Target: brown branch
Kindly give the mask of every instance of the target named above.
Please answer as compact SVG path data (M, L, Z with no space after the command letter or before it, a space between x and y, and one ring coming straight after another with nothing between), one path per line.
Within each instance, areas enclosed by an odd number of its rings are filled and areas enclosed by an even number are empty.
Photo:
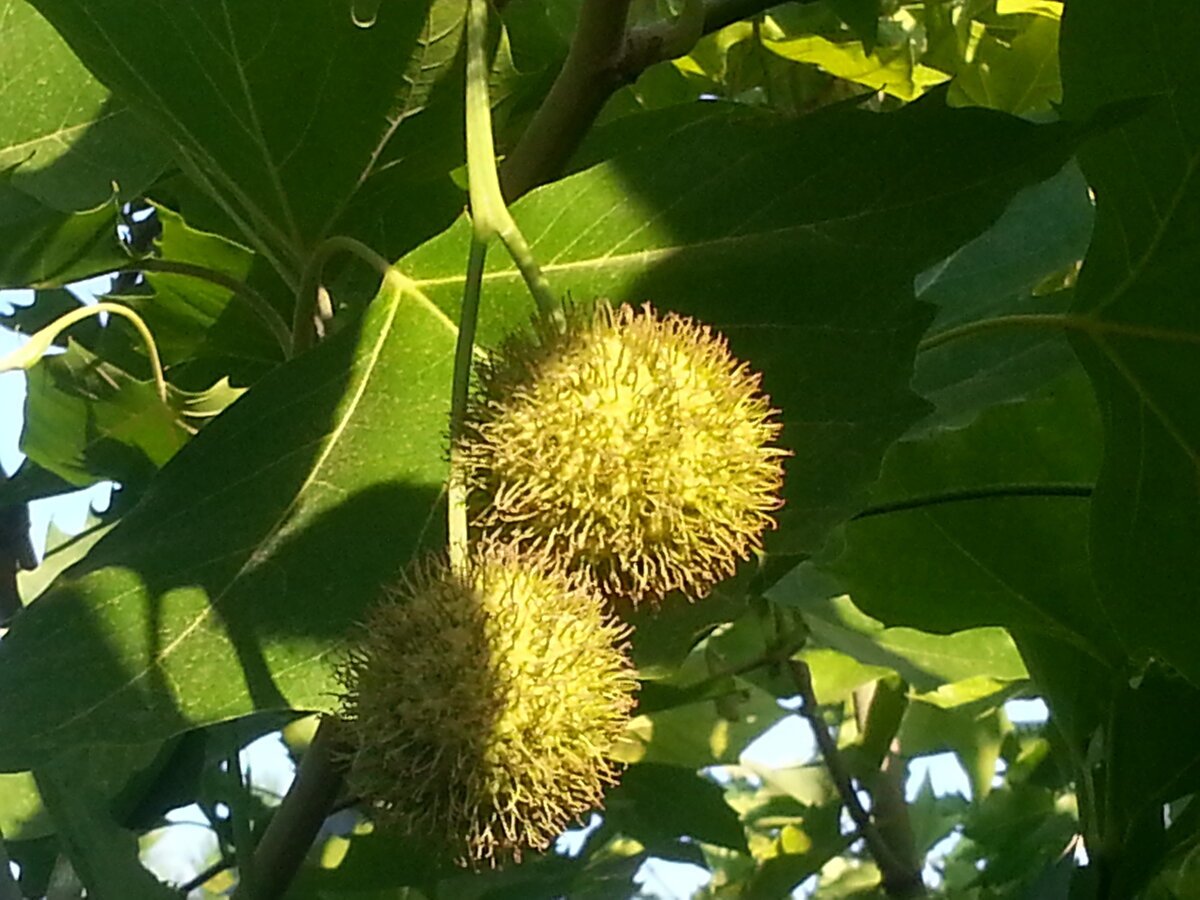
M805 661L792 659L789 665L803 704L799 712L809 722L822 757L846 809L880 870L883 886L889 897L902 898L921 896L926 891L919 872L915 873L899 858L880 834L875 822L861 803L845 761L820 715L811 680L811 673Z
M295 780L268 824L262 838L254 852L251 864L252 877L242 882L253 885L253 895L246 894L240 889L234 893L235 900L273 900L283 897L330 811L342 786L342 772L334 760L333 751L335 740L333 722L324 719L319 726L301 761Z
M702 3L698 29L686 9L679 21L658 23L626 31L626 21L631 0L583 0L573 40L567 58L546 98L501 167L500 175L505 197L510 202L559 175L587 133L609 97L619 88L636 80L648 66L688 53L697 38L778 4L780 0L708 0Z
M553 85L500 171L502 187L507 200L511 201L559 174L611 94L623 85L620 63L630 0L583 0L571 46L566 59Z

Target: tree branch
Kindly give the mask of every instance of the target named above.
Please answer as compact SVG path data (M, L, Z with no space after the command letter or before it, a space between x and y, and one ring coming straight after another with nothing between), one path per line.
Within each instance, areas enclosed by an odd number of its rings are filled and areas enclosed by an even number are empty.
M630 0L583 0L571 48L555 83L500 170L505 198L511 202L530 190L558 176L587 133L609 97L621 87L636 80L645 69L654 64L687 53L699 37L779 4L779 0L707 0L699 4L699 28L688 10L676 21L658 23L625 32Z
M872 817L881 838L897 859L899 870L890 882L885 874L883 887L890 897L912 897L924 894L924 885L921 878L922 860L916 846L905 790L907 760L900 755L897 736L907 704L906 686L897 679L881 679L860 687L853 692L854 709L863 748L867 750L860 779L871 797Z
M562 170L611 94L624 84L620 64L630 0L583 0L571 46L566 59L551 89L500 170L501 182L505 198L511 201L555 176Z
M241 881L254 886L252 895L239 888L235 893L235 900L276 900L284 895L331 809L343 783L342 773L333 758L334 728L331 720L323 720L302 759L294 782L268 824L262 838L254 852L251 864L252 877Z
M883 885L889 897L904 898L921 896L925 889L919 873L913 874L882 837L870 815L862 805L844 759L820 715L812 684L810 671L805 661L793 659L788 662L803 704L799 712L809 723L827 768L845 807L881 872Z

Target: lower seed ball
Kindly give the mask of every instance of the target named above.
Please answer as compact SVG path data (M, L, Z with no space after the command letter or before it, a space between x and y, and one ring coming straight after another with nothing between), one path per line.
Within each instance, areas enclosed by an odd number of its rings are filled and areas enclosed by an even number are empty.
M439 559L418 568L371 614L341 671L343 717L353 748L348 777L350 788L372 807L375 819L445 843L464 865L519 857L524 849L545 847L574 819L600 803L604 786L613 782L617 771L608 753L623 732L633 705L635 674L624 652L628 629L603 615L599 598L583 577L568 573L542 556L493 545L483 546L461 574Z

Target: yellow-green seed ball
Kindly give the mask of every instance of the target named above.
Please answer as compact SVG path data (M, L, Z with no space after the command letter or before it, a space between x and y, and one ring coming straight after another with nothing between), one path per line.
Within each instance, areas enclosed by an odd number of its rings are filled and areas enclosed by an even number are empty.
M444 843L465 866L519 857L524 849L543 849L575 818L600 804L604 785L613 783L617 769L609 754L628 722L637 680L624 652L628 629L603 614L600 599L587 581L540 556L491 544L481 547L461 574L439 559L417 569L372 612L341 671L343 718L354 748L347 779L351 788L371 806L376 820Z
M756 375L732 356L723 337L685 317L600 303L568 309L565 324L539 320L532 335L512 337L481 370L479 391L469 414L460 451L473 489L473 524L484 534L568 560L570 567L588 571L606 596L653 601L676 589L694 598L705 594L756 549L778 506L786 451L773 446L781 427Z

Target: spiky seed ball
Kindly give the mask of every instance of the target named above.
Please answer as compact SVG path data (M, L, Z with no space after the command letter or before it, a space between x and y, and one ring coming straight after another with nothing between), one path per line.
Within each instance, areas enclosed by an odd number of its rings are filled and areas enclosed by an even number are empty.
M603 615L599 598L587 581L540 556L492 544L480 547L466 574L457 574L440 558L416 569L370 616L355 647L340 670L343 716L354 749L348 779L351 788L373 806L377 820L445 843L465 866L519 856L525 848L544 848L576 817L599 804L604 786L613 782L617 769L607 755L626 727L637 681L624 652L628 629Z
M772 445L781 428L757 374L731 356L726 341L707 326L672 313L661 317L647 304L637 311L625 304L615 310L602 301L568 309L566 326L539 319L532 334L510 338L481 370L479 390L469 414L461 450L476 499L472 522L486 534L570 560L569 566L589 570L605 595L656 600L673 590L700 597L761 545L762 531L774 524L771 513L781 505L782 459L788 453Z

